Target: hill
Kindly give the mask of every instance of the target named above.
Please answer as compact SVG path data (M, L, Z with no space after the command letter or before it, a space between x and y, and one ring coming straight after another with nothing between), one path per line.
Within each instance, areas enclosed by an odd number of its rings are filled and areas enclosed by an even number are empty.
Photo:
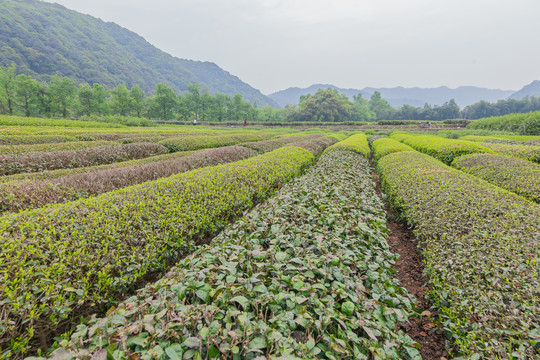
M433 105L441 105L451 99L455 99L457 104L462 107L475 103L481 100L492 102L506 98L514 92L510 90L498 90L467 86L459 87L455 89L451 89L445 86L434 88L406 88L402 87L388 88L377 88L367 87L363 89L349 89L339 88L332 85L316 84L306 88L291 88L268 95L282 107L288 103L295 104L299 102L300 95L313 94L320 88L325 89L329 88L336 89L340 92L345 94L352 99L352 96L361 93L363 97L368 99L375 91L379 91L384 99L388 101L392 106L397 107L407 104L418 107L422 107L426 103Z
M80 82L99 83L111 89L122 82L130 87L138 83L146 93L153 93L156 83L163 82L178 92L187 90L187 86L192 83L197 83L211 92L220 92L231 95L239 93L248 101L257 101L259 105L278 106L275 102L252 87L213 63L189 60L176 58L158 49L149 43L142 37L114 23L108 22L70 10L60 5L34 0L0 0L0 65L5 66L16 64L18 73L24 73L45 81L52 75L68 76Z
M511 99L515 99L519 100L522 99L527 96L531 96L540 97L540 80L536 80L531 83L525 86L521 89L510 96Z

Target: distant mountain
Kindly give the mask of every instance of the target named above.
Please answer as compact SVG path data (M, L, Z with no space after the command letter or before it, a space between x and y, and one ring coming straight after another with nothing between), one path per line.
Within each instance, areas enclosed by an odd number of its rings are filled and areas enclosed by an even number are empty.
M536 80L531 83L525 86L521 89L510 96L511 99L515 99L519 100L527 96L531 96L540 97L540 80Z
M377 88L367 87L363 89L344 89L331 85L317 84L306 88L299 88L295 87L279 91L268 96L273 99L282 107L288 103L297 104L301 95L311 94L315 93L318 89L325 89L330 88L335 89L351 98L355 95L361 93L363 97L368 99L375 91L379 91L384 99L388 101L392 106L397 107L407 104L417 107L421 107L427 103L433 105L441 105L453 98L461 108L483 100L491 102L506 98L514 92L511 90L497 90L466 86L451 89L445 86L434 88L406 88L402 87L388 88Z
M213 63L188 60L176 58L156 48L140 36L114 23L106 22L88 15L84 15L59 5L35 0L0 0L0 65L7 66L16 63L18 73L24 73L45 81L51 75L69 76L80 82L99 83L111 89L122 82L130 87L138 83L145 92L152 94L157 83L164 82L178 92L187 90L187 86L192 83L197 83L211 92L219 92L231 95L239 93L248 101L257 101L259 105L278 106L275 102L252 87Z

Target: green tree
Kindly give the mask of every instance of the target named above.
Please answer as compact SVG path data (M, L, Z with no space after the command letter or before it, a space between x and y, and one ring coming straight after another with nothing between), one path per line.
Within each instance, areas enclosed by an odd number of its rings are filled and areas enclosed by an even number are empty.
M90 115L94 113L96 108L93 93L92 87L88 84L84 83L79 86L78 98L79 106L79 113L83 115Z
M177 104L177 96L173 89L169 87L163 83L158 83L156 86L156 90L153 102L159 117L164 120L172 119L174 116L174 111Z
M6 109L9 115L13 115L14 104L15 100L15 72L16 70L15 65L8 67L0 67L0 98L2 101L2 109L3 113L6 113Z
M107 115L111 112L107 100L109 93L105 88L105 87L99 84L95 83L92 89L93 94L93 98L95 105L95 113L102 115Z
M354 121L371 121L376 119L376 114L370 109L369 102L363 98L361 94L353 95L353 101L352 108L353 114L352 116Z
M185 104L189 110L194 116L196 120L199 120L199 116L203 109L203 99L201 93L201 87L197 84L189 84L188 87L188 91L184 98Z
M302 96L300 104L298 106L298 110L294 117L295 120L302 121L335 122L350 120L352 115L352 105L346 95L340 94L337 90L328 88L327 90L319 89L314 95L306 96Z
M393 116L392 114L394 110L392 106L385 100L381 96L380 92L375 91L372 95L369 101L369 105L371 110L376 114L377 120L389 119Z
M111 91L111 96L110 101L112 113L118 115L127 116L131 112L133 105L133 101L131 95L130 97L130 92L127 88L125 84L120 84Z
M55 75L51 77L48 89L51 103L51 111L54 115L60 113L64 119L66 118L75 101L77 92L77 86L74 80L67 77L59 77Z
M136 85L131 88L130 93L130 99L131 97L133 111L137 114L137 117L141 117L141 115L145 108L146 104L146 95L143 90L138 86L140 85Z
M15 99L17 104L21 109L26 117L29 117L34 109L38 103L38 94L42 86L38 81L34 79L30 76L23 74L19 74L15 79Z

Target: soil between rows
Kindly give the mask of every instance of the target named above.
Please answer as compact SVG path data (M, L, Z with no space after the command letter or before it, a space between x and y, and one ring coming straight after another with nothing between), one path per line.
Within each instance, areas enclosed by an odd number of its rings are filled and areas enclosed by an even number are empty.
M442 330L438 329L436 323L438 316L427 296L429 289L427 278L424 274L423 255L419 249L416 237L404 222L399 221L396 213L390 205L385 201L385 208L387 215L387 226L391 232L387 240L391 251L400 255L400 258L392 268L397 271L396 275L403 287L417 299L417 308L422 318L411 318L409 323L400 324L400 328L422 347L418 350L424 360L445 360L449 358L449 353L452 349L447 347L446 340ZM381 186L379 176L374 170L373 177L379 197L381 195Z

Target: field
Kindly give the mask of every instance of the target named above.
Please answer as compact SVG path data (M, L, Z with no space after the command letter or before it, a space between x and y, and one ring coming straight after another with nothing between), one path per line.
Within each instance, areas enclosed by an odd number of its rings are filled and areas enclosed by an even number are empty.
M458 139L399 132L370 135L355 131L256 127L238 128L164 125L144 128L84 121L0 117L0 359L414 359L532 359L540 357L540 176L537 137L525 135L468 136ZM407 271L396 271L397 264L419 271L421 293L405 280ZM419 247L415 259L399 258L406 240ZM391 232L398 224L405 229L403 233ZM411 295L426 296L428 305Z

